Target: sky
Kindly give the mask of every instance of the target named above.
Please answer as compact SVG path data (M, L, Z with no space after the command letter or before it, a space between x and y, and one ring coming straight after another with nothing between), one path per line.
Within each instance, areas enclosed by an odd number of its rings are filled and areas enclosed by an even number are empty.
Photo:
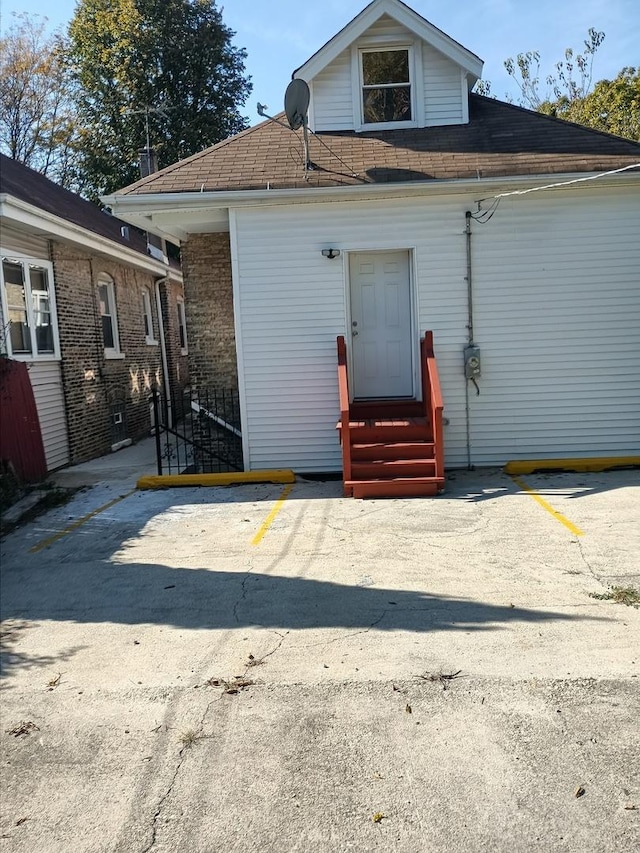
M503 67L504 60L521 52L536 50L541 54L541 80L553 71L555 63L563 58L565 49L570 46L577 52L582 49L590 26L605 33L605 41L598 51L594 64L594 80L615 77L622 66L640 66L640 2L635 0L480 0L408 0L408 5L484 61L483 79L492 81L492 94L503 100L507 93L517 101L517 88ZM256 107L257 101L267 106L271 116L283 109L284 92L293 72L368 4L365 0L227 0L217 4L222 10L224 23L236 33L232 43L247 50L246 70L252 77L253 91L242 111L252 125L260 121ZM12 24L12 13L24 12L46 16L51 29L65 27L73 15L77 0L0 0L0 28L3 32Z

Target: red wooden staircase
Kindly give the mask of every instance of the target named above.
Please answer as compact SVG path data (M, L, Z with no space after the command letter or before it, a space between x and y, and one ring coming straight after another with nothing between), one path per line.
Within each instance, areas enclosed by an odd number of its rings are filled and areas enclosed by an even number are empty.
M349 395L346 344L343 336L337 337L340 404L340 420L337 425L342 445L344 495L360 498L373 497L434 496L444 489L444 466L442 414L443 406L433 347L433 334L427 331L421 342L421 361L423 401L387 400L372 400L349 403Z

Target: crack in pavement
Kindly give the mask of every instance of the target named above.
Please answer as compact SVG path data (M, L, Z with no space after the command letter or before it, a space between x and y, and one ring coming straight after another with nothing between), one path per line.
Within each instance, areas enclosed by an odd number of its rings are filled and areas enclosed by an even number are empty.
M153 816L152 822L150 843L140 853L149 853L156 844L158 826L157 825L159 817L165 802L170 795L175 784L179 772L185 757L187 746L185 745L179 750L179 759L170 783L166 791L161 798L158 804L156 811Z
M598 576L589 562L586 558L583 549L582 542L577 538L576 542L582 561L587 568L594 579L602 586L606 586L606 583Z
M187 751L190 749L190 745L184 744L179 751L178 756L178 760L171 780L167 789L160 799L152 819L151 836L150 843L140 853L149 853L156 844L158 828L158 821L165 803L171 794L185 759ZM212 705L216 702L221 700L224 693L220 696L208 702L206 707L202 715L196 734L195 739L202 737L201 733L203 729L206 717Z
M380 624L384 618L390 611L385 608L380 616L376 619L366 628L346 634L346 633L334 638L328 640L324 640L316 643L303 644L292 646L293 649L301 649L312 648L320 646L326 646L333 643L356 636L368 633L373 628ZM394 613L399 611L394 608Z
M158 821L164 806L171 794L174 787L190 746L186 744L179 750L177 763L170 782L165 792L160 799L152 819L151 836L150 843L140 853L150 853L157 841ZM208 737L203 732L207 716L215 703L221 701L226 694L224 690L219 696L208 702L203 712L193 739L195 741ZM281 647L290 631L287 631L283 634L277 631L273 631L280 638L275 647L257 660L260 664L277 652ZM246 677L249 672L256 664L252 660L245 668L242 678Z
M245 600L247 593L246 583L253 572L253 561L249 558L249 567L244 576L241 582L241 594L234 604L233 609L234 620L239 624L240 622L238 615L238 609L242 602Z
M275 647L269 652L257 659L259 663L263 662L269 657L276 653L281 647L288 634L291 632L287 631L283 634L275 630L272 632L281 638ZM255 662L251 661L247 666L243 677L248 674L249 669L253 668L256 664Z

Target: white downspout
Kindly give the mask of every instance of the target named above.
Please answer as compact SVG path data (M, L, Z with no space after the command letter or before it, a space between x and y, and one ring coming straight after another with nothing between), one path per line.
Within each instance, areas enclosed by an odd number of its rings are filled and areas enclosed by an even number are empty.
M159 334L161 352L163 379L163 386L167 407L167 426L172 429L173 425L172 404L168 368L165 333L164 327L160 289L160 285L168 281L169 275L155 280L155 289Z

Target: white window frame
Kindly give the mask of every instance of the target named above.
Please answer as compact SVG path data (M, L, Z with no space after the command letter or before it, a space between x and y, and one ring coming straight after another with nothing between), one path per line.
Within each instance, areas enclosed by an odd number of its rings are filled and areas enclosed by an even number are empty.
M184 297L177 297L177 304L178 326L179 340L181 344L181 355L188 355L188 344L186 320ZM183 332L182 338L180 335L180 328ZM184 342L184 346L182 346L182 341Z
M104 272L99 274L96 289L96 293L98 308L98 315L100 319L100 327L99 332L103 345L105 359L123 359L125 356L120 347L120 339L117 312L117 307L115 291L115 283L112 277ZM109 316L111 320L114 346L110 347L104 346L104 334L102 324L102 320L103 316ZM101 311L99 289L103 286L107 287L107 292L109 307L111 313L103 315Z
M149 289L145 287L142 291L142 297L143 317L148 333L145 330L145 341L147 345L154 346L158 346L158 340L155 339L153 335L153 316L151 299L151 295Z
M423 87L420 85L421 77L416 59L420 60L421 51L417 51L415 44L404 41L400 43L368 44L353 45L352 54L352 78L356 83L353 88L354 116L357 130L390 130L420 127L420 118L423 111L421 92ZM412 119L407 121L400 121L365 123L363 105L364 78L363 67L363 57L364 53L401 51L406 50L408 54L409 80L411 111Z
M60 348L53 268L52 262L41 259L24 256L0 248L0 294L2 310L2 334L4 347L7 355L19 361L60 361ZM13 353L11 342L8 299L5 284L3 264L5 260L10 263L22 266L27 320L30 335L31 353ZM31 269L43 270L46 274L48 283L49 309L52 330L53 348L53 353L38 353L35 318L31 278Z

